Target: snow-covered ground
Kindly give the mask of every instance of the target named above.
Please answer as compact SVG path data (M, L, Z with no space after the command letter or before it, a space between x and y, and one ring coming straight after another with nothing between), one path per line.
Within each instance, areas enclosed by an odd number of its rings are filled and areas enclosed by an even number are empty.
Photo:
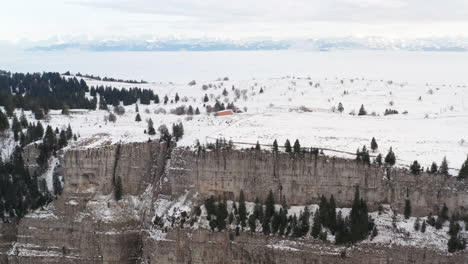
M222 137L235 142L271 144L276 138L281 146L287 138L293 143L297 138L304 147L330 148L354 153L358 147L365 145L369 148L371 138L375 137L379 146L379 151L385 155L390 147L395 151L399 165L407 166L417 159L425 168L435 161L439 164L445 155L449 162L449 167L458 169L468 154L468 109L468 86L463 84L423 83L408 83L395 80L373 80L361 78L350 79L334 78L313 79L306 77L286 77L260 80L224 81L215 81L199 82L195 85L166 83L131 84L99 81L86 79L89 86L103 85L123 88L136 87L151 89L157 94L162 102L165 95L169 97L169 104L138 105L143 122L135 122L135 105L126 106L124 115L118 116L115 123L105 121L106 111L73 111L70 116L61 115L59 111L51 111L49 124L63 128L69 124L80 137L73 147L91 147L123 141L144 141L158 136L150 136L144 133L149 117L153 120L156 129L164 123L170 130L173 123L183 122L185 134L178 145L193 145L197 139L202 143L212 142L217 138ZM231 101L244 112L230 116L217 117L206 113L202 99L206 93L210 99L207 104L214 105L216 99L226 104ZM192 116L170 114L171 110L183 105L201 109L201 114ZM357 113L362 103L369 114L365 116L350 115L351 111ZM396 109L401 114L384 116L385 109ZM337 112L336 108L341 101L344 107L343 113ZM181 99L178 103L171 103L177 93ZM347 155L334 152L324 152L330 155ZM166 110L166 114L156 112L162 109ZM224 88L228 92L227 96L222 95ZM207 85L208 89L202 89L203 85Z

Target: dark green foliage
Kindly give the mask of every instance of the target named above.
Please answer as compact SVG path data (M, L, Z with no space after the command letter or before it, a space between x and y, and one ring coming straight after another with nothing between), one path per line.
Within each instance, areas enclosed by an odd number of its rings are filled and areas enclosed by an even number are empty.
M205 199L204 205L207 212L207 215L215 215L216 213L215 199L214 196L210 196L209 198Z
M421 226L421 230L420 228L421 233L425 233L427 226L426 222L424 219L423 222Z
M178 94L179 93L176 93L175 98L175 103L177 103L178 102L180 98Z
M405 219L409 219L409 218L411 214L411 203L409 199L406 199L405 202L404 213Z
M273 194L274 193L270 190L266 200L265 203L265 219L269 219L268 220L272 217L275 212L275 202Z
M445 175L449 175L448 170L448 163L446 157L444 157L442 162L439 168L439 173Z
M177 124L173 124L172 129L173 132L172 135L175 139L177 141L181 138L183 137L184 133L184 128L182 123L181 122Z
M386 157L385 158L385 163L391 166L395 165L396 161L396 158L394 153L392 149L392 147L390 147L389 151Z
M217 227L219 231L224 230L226 227L226 219L228 216L227 206L226 201L221 200L219 201L218 202L216 208L216 213Z
M367 115L367 111L365 109L363 105L361 105L358 115L360 116L365 115Z
M272 234L276 234L278 231L280 227L281 222L281 218L280 213L281 215L281 208L279 214L275 212L273 215L271 223L271 230Z
M152 119L150 118L148 121L148 134L151 135L155 135L156 133Z
M414 229L415 231L419 231L421 227L419 216L414 223Z
M8 119L8 117L4 114L2 110L0 108L0 133L6 131L8 128L9 130L10 125Z
M288 223L287 218L287 209L285 209L284 207L280 209L279 216L279 222L280 220L279 229L279 235L281 235L281 236L285 234L285 231Z
M371 148L374 153L378 148L378 145L374 137L373 137L371 141Z
M67 146L68 142L66 132L63 130L62 130L59 135L58 146L59 150L60 149L64 147Z
M380 166L382 165L382 155L379 153L376 158L375 161L376 164Z
M264 212L263 205L259 202L258 198L256 198L255 203L253 215L256 220L261 220L259 221L263 222L264 216Z
M251 232L254 233L256 230L256 220L254 216L255 215L250 215L248 219L248 221L249 227Z
M20 122L22 127L25 128L28 126L28 121L23 110L22 110L20 118Z
M421 166L417 161L416 159L410 167L410 170L412 174L417 175L419 175L421 171Z
M294 153L300 153L301 151L301 146L298 139L295 140L297 141L295 141L293 149L294 149Z
M122 200L121 199L123 194L123 190L122 183L120 176L117 176L117 177L114 184L114 197L116 201Z
M310 217L310 213L307 207L307 205L304 210L305 211L301 213L299 217L299 222L297 227L297 231L295 233L296 237L303 237L307 235L309 231L310 227L309 219Z
M284 145L285 149L286 152L290 153L292 150L292 149L289 139L287 139Z
M255 150L260 151L261 149L259 142L258 140L255 146Z
M273 151L277 152L278 150L278 144L276 138L273 143Z
M461 167L458 175L458 179L463 180L463 179L467 179L468 177L468 155L467 158L464 163L463 163Z
M58 196L61 195L63 189L61 181L56 173L55 175L54 173L53 178L53 191L54 195Z
M322 229L321 221L320 217L320 213L319 210L317 210L314 215L312 229L311 228L311 233L312 237L317 238L318 238L319 235Z
M434 162L433 162L429 171L430 173L434 174L438 172L438 167L436 163Z
M444 202L444 204L442 208L439 217L440 215L440 217L443 221L444 222L448 220L449 219L448 214L448 208Z
M340 102L339 103L337 109L341 114L344 110L343 104Z
M240 223L240 224L243 229L246 225L247 216L247 212L245 204L245 199L243 190L241 190L239 198L239 206L238 211Z
M198 107L197 107L195 111L195 115L199 115L200 113L200 111Z
M142 121L141 117L139 113L138 112L135 118L136 123L137 122L141 122Z

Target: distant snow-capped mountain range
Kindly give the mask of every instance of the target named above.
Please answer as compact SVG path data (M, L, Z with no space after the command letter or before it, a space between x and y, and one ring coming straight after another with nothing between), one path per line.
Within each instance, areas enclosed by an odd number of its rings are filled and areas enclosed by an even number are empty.
M286 40L271 40L267 39L247 40L205 39L153 39L149 40L143 39L127 39L97 40L81 39L73 38L68 40L56 39L36 43L34 42L23 45L25 49L31 50L50 51L56 50L75 49L106 52L104 51L214 51L241 50L245 51L258 50L280 50L293 49L319 51L348 50L397 50L420 51L454 51L463 52L468 51L468 38L434 38L412 39L394 39L379 37L338 37L334 38L318 38Z

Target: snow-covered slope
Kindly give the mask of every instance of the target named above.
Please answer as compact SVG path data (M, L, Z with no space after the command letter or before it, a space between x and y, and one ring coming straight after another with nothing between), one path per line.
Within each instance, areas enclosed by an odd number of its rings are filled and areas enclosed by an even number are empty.
M135 105L126 106L125 115L117 116L116 123L104 122L107 111L73 111L70 116L61 115L59 111L50 111L50 122L55 127L64 127L70 123L74 131L81 136L74 146L92 147L98 145L121 141L144 141L151 137L143 132L147 127L145 120L152 119L156 129L163 124L170 128L173 123L183 122L186 133L178 145L193 145L197 139L202 143L212 142L217 138L222 137L235 142L254 144L258 141L262 144L271 144L276 138L281 146L288 139L293 142L298 139L303 147L329 148L353 153L364 145L369 149L370 141L374 136L380 146L378 151L385 155L390 147L395 151L399 165L407 166L416 159L425 167L435 161L439 164L445 155L449 162L449 167L458 169L465 159L468 152L467 134L468 126L468 88L465 84L421 83L410 83L387 80L373 80L362 78L349 79L329 78L316 79L293 77L285 77L265 80L224 80L199 82L195 85L166 83L133 84L97 81L85 79L89 86L103 85L123 88L136 87L155 90L162 102L165 95L169 97L168 104L139 105L139 112L144 122L135 122ZM231 116L218 117L206 113L204 105L209 104L213 106L216 100L225 104L233 102L244 113L237 113ZM192 116L170 114L171 110L183 105L201 109L201 114ZM362 103L369 115L363 116L353 115L349 113L358 113ZM385 109L396 109L401 114L384 116ZM340 101L345 110L341 113L336 110ZM177 93L181 100L177 103L171 103ZM206 93L210 100L205 104L202 99ZM339 152L327 152L331 155L347 155ZM225 88L227 95L222 95Z

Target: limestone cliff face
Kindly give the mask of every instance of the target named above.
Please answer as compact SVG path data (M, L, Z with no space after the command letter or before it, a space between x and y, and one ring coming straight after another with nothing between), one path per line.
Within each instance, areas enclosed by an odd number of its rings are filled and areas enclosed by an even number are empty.
M17 226L16 236L9 237L16 241L3 251L8 253L8 263L138 263L141 253L141 232L143 228L142 220L149 213L148 206L153 194L150 187L153 182L157 182L164 168L167 152L166 143L152 142L118 144L97 148L68 150L60 159L60 166L54 171L63 177L65 184L63 194L56 200L45 208L27 215L21 220ZM122 181L124 198L117 202L113 199L112 193L114 188L113 180L120 176ZM1 236L0 242L8 238Z
M466 183L447 176L426 174L414 175L402 169L388 169L373 165L369 166L352 160L322 156L254 151L245 151L223 150L197 153L187 150L179 149L174 151L171 165L170 178L174 194L180 194L185 189L190 188L205 196L213 194L222 195L229 199L236 199L242 189L245 193L247 200L253 201L256 197L264 201L270 189L274 192L278 200L283 194L289 204L307 204L318 203L321 195L334 196L339 206L344 207L350 207L355 191L355 187L359 186L361 196L365 199L372 210L376 210L380 204L389 204L396 209L402 209L406 198L411 200L414 215L426 215L430 212L436 213L445 202L452 212L457 211L463 214L467 214L468 188Z
M360 244L351 248L339 247L325 243L315 241L299 240L294 241L258 234L241 233L239 237L227 232L212 232L204 230L193 231L176 229L169 232L164 239L157 240L147 239L143 250L142 263L175 264L191 263L216 264L248 264L252 263L263 264L281 264L286 263L297 264L302 263L327 264L430 264L442 263L447 264L468 264L468 259L465 253L460 253L448 255L442 252L426 249L411 248L396 246L385 246L370 244Z
M452 255L429 249L363 244L347 249L311 240L280 239L256 234L242 233L238 237L225 232L212 232L201 229L170 229L162 236L155 236L154 232L163 232L151 223L159 204L155 201L160 197L178 199L183 193L188 200L197 192L203 196L220 193L230 199L236 199L242 188L248 199L263 198L271 188L277 196L284 194L289 204L305 204L316 203L320 195L334 195L340 206L348 206L354 195L355 186L359 186L361 194L374 209L382 203L388 203L397 208L401 207L407 195L411 198L414 214L425 214L429 211L435 212L434 206L446 203L450 209L465 212L468 199L466 185L450 178L425 174L415 176L398 169L387 171L381 167L363 165L349 160L310 155L294 157L284 153L277 154L262 152L238 151L218 151L198 153L182 148L171 151L165 143L152 142L117 144L95 148L72 149L60 155L60 164L54 172L64 177L64 192L59 198L46 207L26 215L19 223L0 223L0 264L67 263L80 264L108 263L115 264L140 263L150 264L207 263L237 264L242 263L321 263L414 264L457 263L468 264L468 256L464 252ZM113 199L114 181L119 177L122 181L124 198L118 202ZM32 147L26 156L35 163L35 151ZM35 164L31 163L30 169L34 169Z

